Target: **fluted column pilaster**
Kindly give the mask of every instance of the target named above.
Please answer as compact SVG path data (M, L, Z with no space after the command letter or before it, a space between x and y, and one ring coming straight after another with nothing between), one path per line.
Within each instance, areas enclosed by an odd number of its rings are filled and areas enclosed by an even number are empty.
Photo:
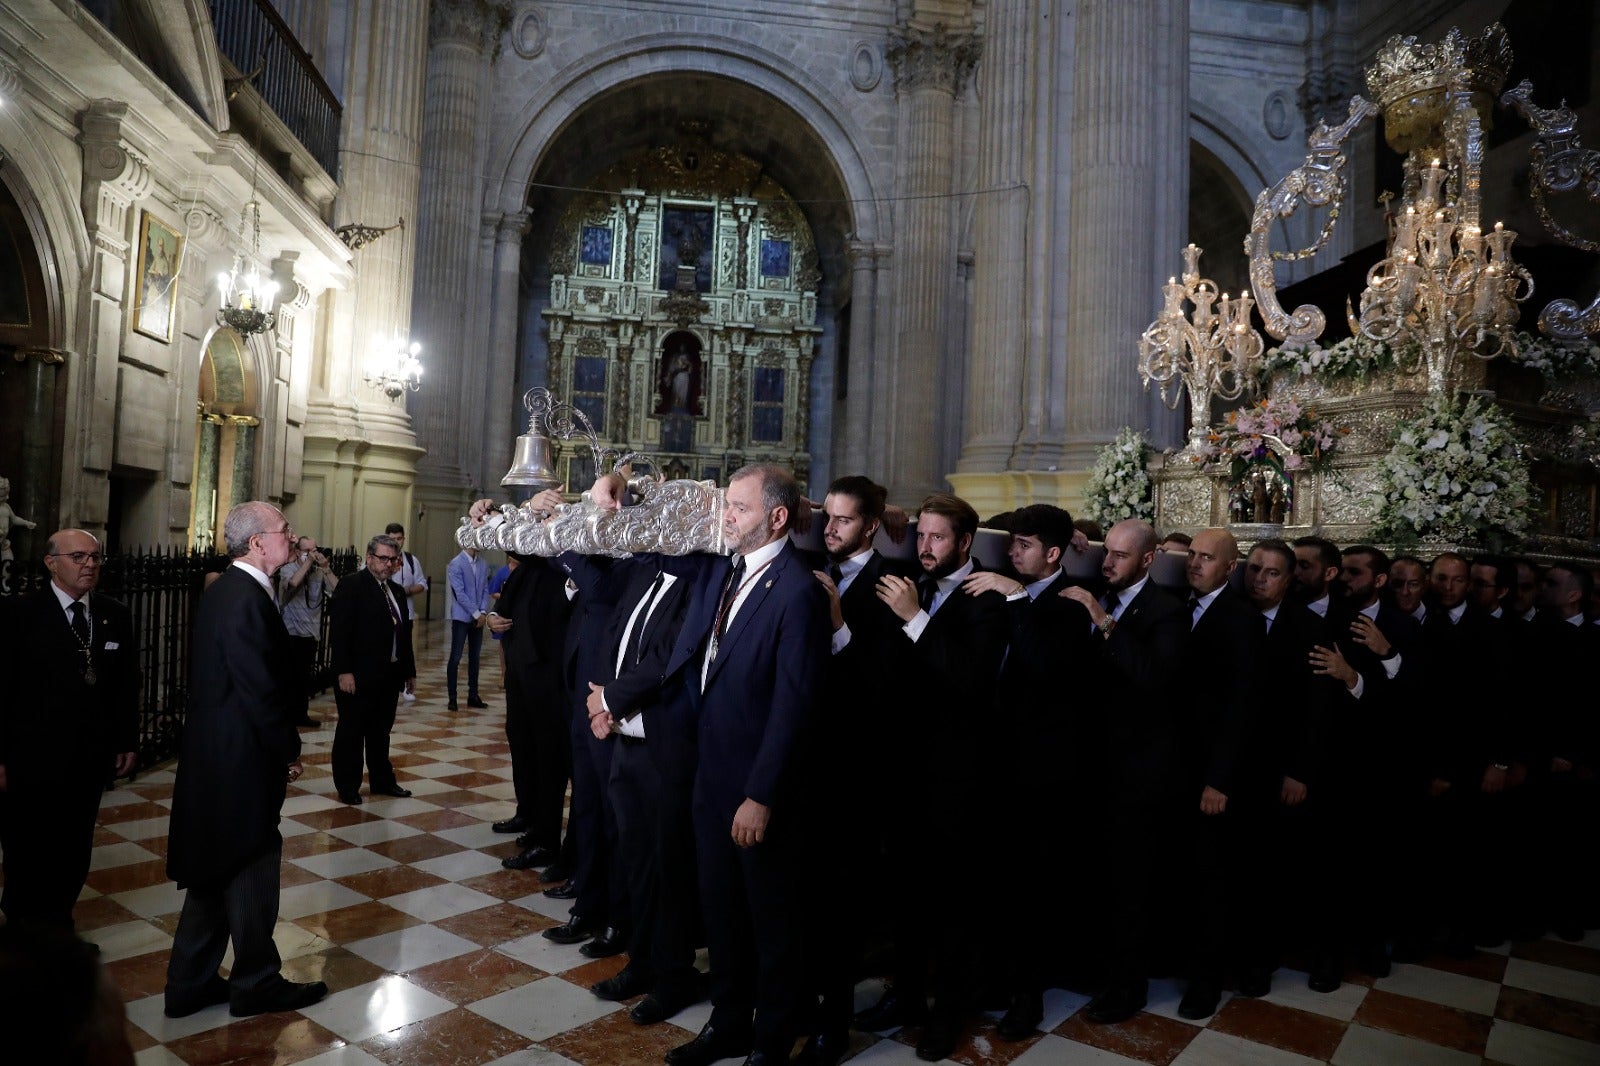
M925 429L939 409L947 303L954 295L956 229L951 199L955 143L954 109L956 96L976 61L977 46L969 36L949 33L941 26L928 30L907 26L890 44L889 57L894 66L905 135L898 193L901 202L896 224L895 253L899 266L895 300L895 345L886 387L896 409L887 454L887 478L895 498L915 499L942 486L944 471L939 468L938 440Z
M1163 137L1163 116L1187 114L1186 63L1176 60L1171 38L1175 13L1184 0L1085 0L1079 5L1074 50L1074 92L1068 258L1071 268L1068 291L1067 429L1064 459L1073 466L1090 466L1096 450L1126 424L1145 424L1137 370L1137 339L1158 305L1154 247L1164 241L1152 230L1173 227L1176 213L1161 208L1163 170L1166 155L1172 152L1170 126Z
M980 111L974 228L973 298L965 411L967 428L957 469L963 472L990 472L1006 469L1018 439L1021 388L1028 359L1028 316L1033 310L1027 276L1029 147L1034 82L1032 0L990 0L985 30L984 58L978 70Z
M483 311L481 298L475 296L475 246L463 237L477 229L481 197L476 169L467 162L476 159L483 76L496 39L509 18L509 6L481 0L434 0L430 15L428 64L421 157L422 171L418 210L418 255L411 333L428 354L427 388L413 399L411 409L418 440L429 452L419 464L419 479L427 483L460 484L467 475L469 459L461 426L476 413L481 382L468 353L466 322Z
M491 430L486 437L478 484L495 487L510 465L515 436L497 429L505 424L501 412L520 411L520 397L515 395L518 353L519 292L521 268L522 241L528 229L530 213L524 211L504 215L496 227L490 316L489 367L486 396L480 410L489 414L483 421Z
M848 341L848 375L843 426L835 454L841 458L842 466L836 467L836 474L873 474L877 468L877 457L870 454L873 382L873 309L875 305L875 284L876 254L871 242L854 241L849 247L851 270L851 307Z

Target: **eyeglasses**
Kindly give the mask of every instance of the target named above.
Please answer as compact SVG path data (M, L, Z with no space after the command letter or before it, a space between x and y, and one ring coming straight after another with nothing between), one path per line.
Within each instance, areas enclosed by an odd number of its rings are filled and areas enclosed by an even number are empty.
M369 553L369 557L375 559L388 565L393 565L399 562L399 556L395 555L382 555L375 553Z
M88 563L99 565L104 561L104 554L100 552L75 551L63 553L51 553L51 557L70 559L75 565L82 566Z

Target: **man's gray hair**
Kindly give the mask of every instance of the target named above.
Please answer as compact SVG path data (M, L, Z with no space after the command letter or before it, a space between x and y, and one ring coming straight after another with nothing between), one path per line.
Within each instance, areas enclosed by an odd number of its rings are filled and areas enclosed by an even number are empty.
M268 532L276 532L275 523L283 520L283 516L277 507L265 501L246 501L231 508L223 523L223 541L229 558L238 559L249 553L249 542L251 537Z
M386 534L379 534L372 537L369 541L366 550L367 555L374 555L375 547L382 546L389 548L399 555L401 550L398 543L390 536Z
M786 509L788 516L788 523L792 525L795 520L801 494L798 483L790 471L776 464L754 464L742 467L731 476L730 482L750 477L760 477L763 509L769 513L780 505Z

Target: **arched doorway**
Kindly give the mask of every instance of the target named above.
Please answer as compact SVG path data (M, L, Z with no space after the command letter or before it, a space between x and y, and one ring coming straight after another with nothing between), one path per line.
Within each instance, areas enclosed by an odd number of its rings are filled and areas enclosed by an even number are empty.
M255 498L255 473L258 465L257 444L260 399L258 378L245 339L230 329L219 329L211 336L200 363L189 544L207 551L219 546L220 522L234 504Z
M608 84L622 69L606 66L534 117L509 163L538 143L526 205L533 224L522 246L521 329L515 393L543 384L560 394L570 370L548 320L556 275L565 274L567 299L585 290L583 248L570 226L583 224L581 201L593 190L639 190L644 211L655 209L652 244L632 249L649 260L616 263L636 280L640 308L668 296L667 270L677 271L661 238L671 230L669 212L709 210L716 227L692 289L715 308L709 315L689 314L627 342L640 365L629 374L607 373L613 408L630 401L654 420L665 336L676 329L701 338L703 418L714 426L728 418L728 402L739 393L742 442L731 432L713 440L704 420L696 426L695 456L686 457L694 476L723 477L737 464L763 458L793 463L803 481L829 478L836 389L834 378L842 309L850 297L849 245L877 232L873 201L852 142L827 116L812 116L817 101L768 67L731 57L668 48L626 66L663 69ZM790 345L757 345L744 354L738 380L724 354L732 346L747 346L758 329L752 317L743 318L749 337L711 336L737 319L719 317L741 292L741 307L764 313L780 291L807 292L807 339ZM786 406L781 441L753 441L757 376L771 398L780 371ZM793 231L803 235L811 259L803 263L797 238L784 264L778 233L763 247L764 204L781 200L792 213ZM727 162L747 180L711 194L703 177ZM645 450L666 448L653 420L646 433L626 442ZM718 294L707 287L737 274L743 265L748 273ZM717 72L668 66L711 64L714 58L728 69ZM623 217L613 229L614 251L622 257ZM635 165L649 162L630 180L606 181ZM732 202L742 199L757 203L742 221ZM761 435L770 436L776 416L763 409ZM608 372L623 365L607 357Z
M66 390L58 388L64 355L51 349L45 271L22 206L0 174L0 478L6 481L0 497L0 561L37 556L57 522Z

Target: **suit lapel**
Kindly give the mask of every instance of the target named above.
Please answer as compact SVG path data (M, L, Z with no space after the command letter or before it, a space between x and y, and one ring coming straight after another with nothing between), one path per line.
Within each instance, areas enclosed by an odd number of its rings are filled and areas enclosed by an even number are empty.
M718 643L718 653L708 672L706 682L707 688L729 658L730 651L749 627L775 582L780 576L794 554L792 547L787 543L763 572L746 579L752 583L744 601L740 604L724 636Z

